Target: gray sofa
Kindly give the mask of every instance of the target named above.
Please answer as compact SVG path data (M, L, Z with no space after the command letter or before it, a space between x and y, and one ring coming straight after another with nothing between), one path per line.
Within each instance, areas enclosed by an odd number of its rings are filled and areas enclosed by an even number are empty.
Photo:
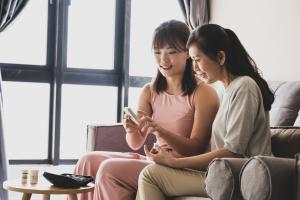
M270 113L270 119L272 138L272 151L275 157L286 158L293 159L295 154L300 152L300 81L296 81L292 82L268 82L275 95L275 100ZM240 171L247 161L249 159L232 159L217 159L212 162L208 170L208 175L206 183L206 188L211 199L243 199L240 193ZM122 124L115 124L105 125L101 124L99 125L88 125L87 130L87 151L109 151L128 152L132 151L127 144L125 140L125 131ZM175 200L201 200L208 199L210 198L192 197L176 197ZM222 180L222 176L215 176L219 173L224 175L226 171L233 176L232 185L229 184L227 176ZM283 163L283 165L288 162L288 160L282 159L274 161L266 159L271 167L273 163ZM150 148L156 139L152 136L146 139L146 143ZM225 198L224 193L221 195L222 188L217 188L222 186L225 192L230 191L232 194ZM293 188L296 188L294 182L290 181L289 185ZM286 191L294 193L300 189L300 188ZM144 154L143 150L141 149L135 152ZM295 174L296 177L296 170L294 170Z

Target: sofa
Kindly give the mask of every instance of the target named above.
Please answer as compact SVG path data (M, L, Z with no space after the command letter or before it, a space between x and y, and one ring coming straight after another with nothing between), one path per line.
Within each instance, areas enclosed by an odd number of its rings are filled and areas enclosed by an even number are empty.
M240 181L242 180L249 185L246 179L241 179L241 171L248 172L244 164L258 166L252 163L260 162L273 167L273 162L277 166L285 166L285 163L291 163L286 167L282 168L287 170L279 173L284 177L286 172L291 171L291 165L295 163L294 155L300 152L300 81L280 82L269 82L270 88L274 91L275 99L270 112L270 120L272 139L272 151L275 157L275 161L269 158L260 158L260 157L249 159L244 158L238 159L231 158L217 159L211 162L208 169L206 183L206 190L211 198L193 197L175 197L174 200L189 200L220 199L245 199L245 195L240 194ZM125 140L125 131L122 124L100 124L96 125L87 125L87 142L86 151L104 151L127 152L132 152ZM300 193L300 185L296 189L296 182L290 181L287 186L291 188L285 191L291 193ZM151 147L156 140L152 134L145 142L148 147ZM293 168L291 174L297 176L297 170ZM231 180L224 176L226 173L233 177ZM144 154L143 149L140 149L134 152ZM229 193L232 193L225 198L224 194ZM219 192L225 188L224 193ZM280 172L275 170L275 174ZM249 160L255 160L250 162ZM300 174L300 169L298 173ZM230 180L232 184L230 185ZM280 188L275 188L279 190Z

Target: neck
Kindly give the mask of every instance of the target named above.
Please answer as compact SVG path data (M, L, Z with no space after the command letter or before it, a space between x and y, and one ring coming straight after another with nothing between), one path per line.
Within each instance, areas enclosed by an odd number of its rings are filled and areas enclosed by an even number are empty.
M230 73L226 71L228 70L224 70L223 74L222 72L223 75L220 81L222 82L225 88L227 88L230 83L237 77L235 76Z
M182 91L182 78L183 77L179 78L168 77L167 79L166 77L167 83L167 88L166 92L170 94L180 94Z

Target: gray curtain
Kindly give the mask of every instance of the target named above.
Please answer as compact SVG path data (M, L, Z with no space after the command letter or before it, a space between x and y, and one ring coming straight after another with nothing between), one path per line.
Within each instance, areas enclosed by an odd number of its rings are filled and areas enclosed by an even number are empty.
M4 136L3 117L4 117L3 112L2 90L1 85L2 80L1 73L0 74L0 152L0 185L0 200L8 200L8 196L6 191L2 188L3 181L7 179L7 170L8 162L6 157ZM9 24L14 20L23 9L29 0L0 0L0 32L4 31Z
M3 104L2 93L2 89L1 87L2 77L0 72L0 151L1 149L0 158L0 181L1 185L0 188L0 200L6 200L8 199L7 192L2 188L3 181L7 179L7 162L5 150L5 145L3 131L3 109L2 102Z
M210 19L209 18L209 0L178 0L179 3L182 11L184 15L186 23L188 24L191 29L195 29L198 26L205 25L203 24L208 24Z

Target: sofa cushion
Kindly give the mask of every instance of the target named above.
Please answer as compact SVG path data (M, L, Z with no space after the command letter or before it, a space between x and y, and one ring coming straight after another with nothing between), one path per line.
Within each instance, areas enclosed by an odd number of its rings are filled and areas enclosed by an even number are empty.
M292 82L269 82L269 84L270 88L274 91L275 99L274 103L272 104L272 108L270 112L270 122L271 126L293 126L296 119L297 118L300 107L300 81L294 81Z
M294 166L295 166L295 159L279 158L263 156L255 156L247 161L243 167L240 174L240 188L242 196L246 200L270 200L295 199L295 187L296 182L295 176L296 174Z
M294 158L295 154L299 152L300 152L300 127L271 127L272 143L272 150L273 154L277 157Z
M239 174L240 170L247 159L227 158L215 158L209 165L208 170L206 174L205 185L208 196L215 200L221 200L225 199L229 200L233 199L235 200L242 199L239 190Z

